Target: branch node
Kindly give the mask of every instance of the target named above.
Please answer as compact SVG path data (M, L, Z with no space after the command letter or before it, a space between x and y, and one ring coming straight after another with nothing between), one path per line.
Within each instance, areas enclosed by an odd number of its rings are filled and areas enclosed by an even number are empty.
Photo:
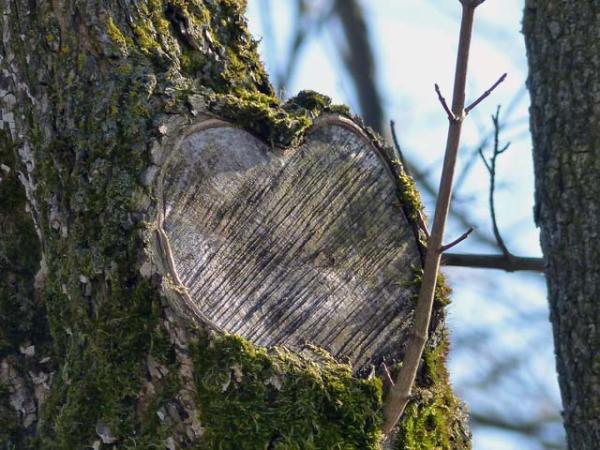
M474 230L474 228L470 227L469 229L456 239L448 244L441 246L439 251L442 253L454 247L466 239Z
M507 77L507 73L504 73L494 84L479 97L473 102L468 106L464 110L466 116L472 110L480 103L492 93Z
M478 152L489 173L492 174L492 168L490 165L483 152L483 147L479 147Z

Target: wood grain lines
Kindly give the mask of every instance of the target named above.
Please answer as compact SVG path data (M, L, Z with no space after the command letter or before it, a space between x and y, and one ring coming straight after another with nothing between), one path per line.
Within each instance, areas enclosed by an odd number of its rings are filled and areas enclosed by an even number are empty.
M395 357L406 340L414 307L413 267L421 267L413 232L398 200L396 184L389 168L365 135L335 121L325 121L310 132L301 147L284 151L272 149L245 131L227 126L209 127L189 134L173 152L164 172L164 231L169 241L178 276L198 310L225 331L242 335L257 344L297 346L308 343L324 347L338 358L349 357L355 370L365 369L385 356Z

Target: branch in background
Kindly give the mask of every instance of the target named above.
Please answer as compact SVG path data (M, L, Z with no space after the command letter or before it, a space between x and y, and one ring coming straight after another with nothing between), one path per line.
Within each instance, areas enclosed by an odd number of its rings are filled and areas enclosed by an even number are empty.
M306 0L296 0L297 17L299 18L295 21L295 29L293 35L292 42L287 60L282 70L278 71L276 85L279 90L284 91L288 85L295 69L303 47L310 37L318 33L326 22L331 18L334 12L333 5L329 6L324 13L316 15L310 13Z
M471 412L470 416L472 421L481 426L487 426L508 431L517 432L521 434L532 436L538 436L543 434L545 425L549 423L553 424L560 420L560 417L552 416L547 417L542 420L538 419L528 422L523 421L517 422L511 421L497 416L493 416L486 414L480 414L476 412Z
M339 17L346 39L347 47L342 53L342 60L355 85L361 114L366 124L382 134L384 129L384 113L381 98L377 88L375 60L369 36L365 15L359 1L355 0L334 0L334 14Z
M489 205L493 231L496 241L502 252L505 258L510 259L512 255L507 248L498 228L496 217L494 200L496 173L496 164L498 156L505 152L509 147L511 143L507 143L504 147L500 148L499 139L500 127L499 122L500 106L498 106L495 115L492 115L492 120L494 127L494 146L492 156L488 162L481 147L479 150L479 154L487 169L490 176Z
M495 204L496 168L497 158L509 148L510 143L506 143L501 149L499 135L501 127L499 118L500 112L500 106L498 106L496 113L492 116L492 120L494 128L494 145L492 155L488 161L483 152L483 147L479 147L479 154L490 176L489 205L493 231L496 242L503 255L450 254L445 254L442 258L442 264L453 266L499 269L512 272L522 270L529 271L544 272L544 262L542 258L522 257L518 257L512 254L508 249L502 237L498 227L495 209Z
M474 167L475 163L479 158L479 149L487 147L489 141L493 138L494 130L489 131L486 129L480 130L481 137L478 144L474 148L464 164L460 174L456 177L455 186L455 191L459 190L465 182L470 171ZM525 84L521 89L515 94L509 103L503 115L503 120L501 124L502 129L507 125L509 120L522 99L523 99L527 92ZM528 126L528 120L525 121Z
M509 272L520 271L531 271L544 273L544 262L542 258L513 256L509 259L502 255L468 254L446 253L442 255L441 264L447 266L505 270Z
M416 308L413 328L395 385L391 388L383 408L384 421L382 427L383 433L388 436L396 425L408 402L425 345L427 341L436 284L441 259L442 241L449 209L452 190L452 184L456 162L464 113L465 91L468 61L475 9L483 1L462 0L462 15L455 74L452 107L453 117L449 117L449 126L442 173L431 235L428 240L424 272Z

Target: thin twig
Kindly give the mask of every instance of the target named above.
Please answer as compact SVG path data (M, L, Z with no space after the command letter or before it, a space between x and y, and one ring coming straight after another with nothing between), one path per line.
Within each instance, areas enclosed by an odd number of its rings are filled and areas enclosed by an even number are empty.
M418 223L417 224L421 230L425 235L428 240L430 236L430 233L426 222L424 217L420 211L417 211L417 219Z
M396 150L403 168L407 175L410 175L409 171L408 173L408 168L405 161L403 153L400 146L395 127L395 122L394 120L390 120L390 128L392 136L394 146Z
M479 147L478 150L479 156L480 154L481 159L486 167L488 171L488 173L491 173L492 169L483 152L484 148L483 147Z
M428 240L423 277L415 311L413 328L395 384L389 391L383 410L384 419L382 430L385 435L389 436L402 414L411 396L411 392L422 355L427 341L436 284L441 258L440 250L449 209L452 190L452 184L456 162L464 113L465 93L468 59L475 9L483 1L473 1L462 0L462 15L455 75L451 115L449 115L449 125L442 173L431 235Z
M477 105L491 94L495 88L505 80L507 76L507 73L504 73L496 82L477 99L468 106L465 109L465 115L469 114L470 111L474 109Z
M500 106L498 106L496 112L492 117L494 129L494 146L491 158L488 160L485 156L481 147L477 150L490 176L489 205L494 236L498 247L502 250L502 255L463 254L449 253L445 253L442 257L442 264L449 266L456 266L476 268L497 269L504 270L509 272L518 271L527 271L544 272L544 261L542 258L528 257L519 257L512 254L508 249L500 233L496 218L495 203L496 167L497 157L506 151L509 147L510 143L505 144L501 149L499 136L501 127L500 120Z
M492 120L494 128L494 144L493 153L488 163L482 151L480 151L480 155L485 164L490 176L489 205L493 231L494 236L498 245L506 259L510 259L512 255L508 249L501 235L497 222L495 207L496 166L498 156L507 150L510 144L511 143L506 144L501 150L499 142L500 125L499 116L501 107L498 105L496 112L492 117Z
M485 148L490 140L493 138L493 130L489 131L485 129L485 133L480 139L478 144L474 147L472 149L466 161L462 166L461 172L455 177L454 190L456 192L460 190L462 186L466 181L470 171L479 157L479 148ZM527 92L525 85L513 96L505 110L504 111L501 127L504 128L506 124L508 124L511 116L515 111L516 107ZM477 230L473 233L473 237L478 237Z
M456 117L447 104L446 100L442 94L438 84L436 82L435 85L435 90L437 94L438 98L450 121L454 121L457 120Z
M385 383L390 387L394 385L394 382L392 377L387 366L383 361L380 366L383 374L384 382Z
M474 230L475 229L471 227L465 232L463 234L453 241L447 244L440 247L440 252L443 253L448 250L456 246L463 241L468 238L468 237Z
M427 174L425 170L419 169L407 156L406 161L408 167L408 171L415 180L420 188L428 195L435 197L436 193L432 185L427 178ZM454 206L449 213L458 224L466 228L468 228L473 222L473 220L469 220L469 212L466 210L462 210L458 209ZM496 243L493 237L489 236L477 229L473 233L472 238L476 238L479 242L489 246L495 246Z
M502 255L493 255L445 253L442 257L442 264L448 266L456 266L476 268L497 269L504 270L509 272L518 271L529 271L544 272L544 261L542 258L526 257L519 257L512 254L508 249L500 233L496 218L495 203L496 167L497 157L506 151L509 147L510 143L505 144L501 149L499 135L501 127L500 118L500 106L498 106L496 112L492 117L494 129L494 144L493 153L489 161L485 156L483 152L483 147L478 148L478 152L490 176L489 205L494 236L498 247L502 250Z

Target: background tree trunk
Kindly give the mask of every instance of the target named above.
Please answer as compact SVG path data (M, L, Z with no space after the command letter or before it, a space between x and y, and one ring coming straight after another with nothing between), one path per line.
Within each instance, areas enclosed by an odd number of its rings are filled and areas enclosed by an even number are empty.
M0 32L1 170L1 250L0 306L2 314L0 350L0 439L4 448L187 448L276 449L299 448L377 448L380 438L381 382L376 378L354 376L351 365L340 363L323 350L302 347L265 349L220 331L199 299L192 299L174 268L186 247L168 213L163 218L162 176L188 129L213 118L225 119L268 144L260 152L286 155L282 148L297 148L316 118L325 113L348 114L317 94L305 93L284 104L275 97L243 20L244 1L109 1L15 2L3 0ZM450 390L445 367L447 340L444 324L444 293L440 291L414 401L408 408L399 431L397 449L425 445L432 448L459 449L470 447L463 412ZM406 252L415 257L417 267L390 265L388 272L407 295L416 292L420 263L417 235L411 232ZM396 212L403 211L410 231L419 202L401 169L386 168L397 180ZM384 164L391 159L377 139L352 123L363 141L355 145L382 153ZM408 307L398 325L393 328L408 329L412 313ZM359 370L384 358L375 351L373 358L361 360ZM183 189L169 198L175 203L188 193ZM333 264L329 255L317 256L321 264ZM392 364L403 356L386 350ZM333 356L344 355L332 338ZM180 247L171 252L167 240ZM388 278L381 289L392 289ZM263 334L260 342L274 343Z
M536 184L535 218L541 229L541 242L546 261L546 273L549 291L550 317L554 332L558 374L564 409L564 420L570 449L596 449L600 440L600 246L598 239L600 231L600 89L600 7L596 1L564 2L563 1L526 1L524 27L530 70L528 83L531 96L531 128L533 137Z

